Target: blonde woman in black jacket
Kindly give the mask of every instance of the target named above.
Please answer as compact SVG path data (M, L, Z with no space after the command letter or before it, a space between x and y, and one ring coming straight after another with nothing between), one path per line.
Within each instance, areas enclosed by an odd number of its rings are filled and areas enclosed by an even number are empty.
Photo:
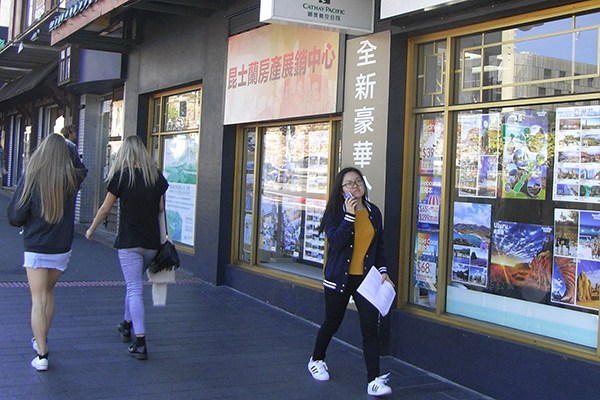
M71 248L74 232L74 215L76 194L87 173L86 168L76 169L73 164L67 144L61 135L51 133L39 146L29 160L24 177L20 181L8 207L8 218L11 225L23 228L24 254L24 262L32 299L31 324L33 333L32 346L37 355L31 362L32 367L39 371L48 370L48 355L47 338L54 314L54 288L61 274L66 268L71 255Z

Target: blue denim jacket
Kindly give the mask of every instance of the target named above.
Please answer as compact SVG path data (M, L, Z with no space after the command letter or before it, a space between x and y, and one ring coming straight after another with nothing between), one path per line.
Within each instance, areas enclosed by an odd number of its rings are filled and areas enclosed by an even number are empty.
M325 215L325 232L328 242L327 260L325 266L323 283L325 288L343 292L346 286L351 258L353 253L354 239L354 227L355 215L347 212L343 207L338 213ZM364 199L364 204L367 210L374 229L374 236L365 256L363 270L363 277L367 274L371 267L375 266L382 274L387 272L384 252L382 215L378 207Z

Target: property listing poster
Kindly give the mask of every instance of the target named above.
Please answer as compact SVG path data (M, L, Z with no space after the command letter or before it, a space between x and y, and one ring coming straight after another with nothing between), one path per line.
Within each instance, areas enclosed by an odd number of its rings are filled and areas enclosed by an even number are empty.
M553 200L593 203L600 203L600 106L595 106L558 108L556 114L555 160L553 194Z
M444 127L442 115L436 115L429 118L427 117L423 118L421 127L419 149L420 153L419 170L419 175L432 175L441 176L443 149L443 129Z
M173 240L190 246L194 246L195 224L196 196L198 141L197 135L178 135L164 139L163 165L164 169L163 173L169 184L166 196L166 205L165 209L169 234Z
M482 287L487 287L489 261L489 254L491 235L491 204L458 202L454 202L453 235L452 282Z
M298 258L300 254L302 244L301 243L303 223L304 198L296 196L282 196L281 207L281 231L283 235L283 255Z
M540 303L548 303L550 293L552 277L553 226L529 224L507 221L494 221L493 226L491 256L488 291L500 295Z
M439 221L441 197L441 177L432 175L418 176L418 195L419 193L418 203L417 228L420 230L435 231L439 231Z
M324 235L319 234L318 230L326 205L326 200L320 199L315 199L307 198L305 201L306 209L305 216L304 239L303 259L319 263L323 263L325 242Z
M262 249L273 252L277 252L277 235L278 231L277 228L279 224L279 214L278 205L280 202L280 198L264 195L261 198L261 202L260 209L261 207L260 222L260 245Z
M555 233L553 273L551 301L555 303L574 306L580 308L598 310L600 306L600 212L579 210L555 209Z
M494 113L492 114L464 114L458 116L458 143L457 147L458 155L458 196L463 197L496 198L498 182L498 162L500 130L500 114Z
M544 200L546 196L546 187L548 152L548 114L544 111L522 110L503 114L503 144L504 142L502 161L503 176L502 193L502 198Z
M415 243L414 274L415 286L424 289L431 291L437 291L437 275L438 253L438 234L429 232L418 232Z

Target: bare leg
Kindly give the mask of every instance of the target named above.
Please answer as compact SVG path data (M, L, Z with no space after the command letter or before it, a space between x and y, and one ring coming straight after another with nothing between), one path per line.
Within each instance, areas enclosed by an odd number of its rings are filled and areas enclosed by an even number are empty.
M38 346L40 354L43 355L47 353L47 345L46 340L52 321L54 313L54 288L61 274L60 270L41 268L26 268L32 301L31 318L31 322L32 330Z

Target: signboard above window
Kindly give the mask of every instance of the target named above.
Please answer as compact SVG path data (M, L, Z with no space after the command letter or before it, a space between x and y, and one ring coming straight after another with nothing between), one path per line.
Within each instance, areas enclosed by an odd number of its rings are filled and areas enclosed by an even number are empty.
M293 0L261 0L260 11L260 22L286 24L330 30L353 35L360 35L372 33L374 24L374 0L307 0L303 1Z
M411 1L385 0L381 0L381 7L380 18L383 19L409 13L414 11L423 10L440 7L447 6L465 1L466 0L452 0L448 1L438 0L419 0Z
M271 24L229 38L228 49L224 122L228 124L273 120L336 113L337 100L339 51L339 34L335 32L326 32L319 30Z

